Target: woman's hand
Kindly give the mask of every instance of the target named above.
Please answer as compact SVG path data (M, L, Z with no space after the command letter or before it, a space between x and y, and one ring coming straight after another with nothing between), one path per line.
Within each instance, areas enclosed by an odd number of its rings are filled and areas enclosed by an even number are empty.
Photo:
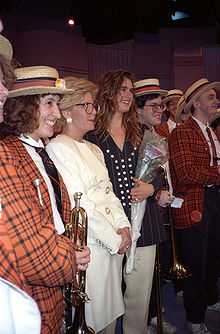
M77 269L85 271L88 267L88 265L90 261L90 256L91 252L88 246L85 246L85 247L84 251L78 251L74 252L76 253L76 263L78 267Z
M133 203L137 203L145 199L154 194L154 190L155 190L153 185L142 181L135 178L132 179L139 185L137 186L132 188L130 193L132 197L131 202Z
M174 201L174 199L169 191L163 190L162 191L160 197L158 201L158 204L162 207L166 207Z
M130 231L128 227L124 227L126 228L119 229L117 230L117 234L120 234L122 239L122 241L120 245L118 253L121 254L123 254L129 251L130 248L132 243L130 233Z

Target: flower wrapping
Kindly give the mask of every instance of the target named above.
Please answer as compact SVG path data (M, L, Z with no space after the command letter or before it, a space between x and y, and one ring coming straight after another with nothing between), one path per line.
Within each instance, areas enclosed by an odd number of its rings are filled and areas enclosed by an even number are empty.
M166 139L161 137L157 133L145 130L144 136L138 152L138 160L137 164L135 177L147 183L152 182L156 175L159 167L167 161L169 157L168 150L168 144ZM132 245L129 253L127 258L126 267L126 273L129 274L134 270L134 265L136 246L137 241L140 236L140 231L143 218L146 206L147 199L137 203L132 203L131 208L131 231Z

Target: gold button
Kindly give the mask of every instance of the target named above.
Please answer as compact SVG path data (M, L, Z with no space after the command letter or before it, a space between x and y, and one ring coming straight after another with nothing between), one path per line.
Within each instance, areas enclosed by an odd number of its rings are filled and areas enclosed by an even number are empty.
M106 187L106 193L107 195L110 191L110 188L108 187Z
M110 210L107 206L105 209L105 210L107 214L110 214L111 211Z

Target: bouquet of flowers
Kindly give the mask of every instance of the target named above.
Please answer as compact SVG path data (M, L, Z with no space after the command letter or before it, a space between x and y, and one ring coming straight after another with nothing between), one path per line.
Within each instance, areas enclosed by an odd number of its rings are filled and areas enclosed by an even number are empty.
M165 138L163 138L154 132L146 130L144 134L143 140L139 148L138 156L138 160L135 177L147 183L152 182L156 175L159 167L167 161L169 157L168 152L168 144ZM134 263L136 246L137 241L140 236L140 231L146 205L146 199L142 201L137 203L132 203L131 210L131 231L132 245L127 259L126 266L126 273L128 274L132 272Z

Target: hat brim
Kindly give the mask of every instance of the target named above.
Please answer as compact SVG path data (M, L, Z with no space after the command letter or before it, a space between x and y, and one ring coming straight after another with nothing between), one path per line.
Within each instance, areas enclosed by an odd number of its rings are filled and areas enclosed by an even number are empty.
M164 103L166 103L172 100L177 100L178 99L179 100L180 99L182 95L179 95L175 96L165 97L163 100Z
M74 92L72 89L68 89L55 87L46 87L36 86L34 87L30 87L22 88L10 91L8 95L8 98L13 97L22 96L33 95L52 94L64 95L65 94L70 94Z
M8 98L23 96L33 95L52 94L62 95L66 94L70 94L74 92L73 90L69 89L54 87L47 87L35 86L33 87L21 88L16 90L10 91L9 92Z
M0 53L7 61L11 62L12 57L13 55L13 51L12 46L8 39L1 35L0 36Z
M144 95L158 94L162 97L166 96L168 92L168 91L160 89L161 90L152 90L140 92L134 95L136 96L136 97Z
M176 111L175 116L176 123L183 123L182 118L181 120L181 115L184 109L184 114L185 112L185 108L186 104L184 101L178 108Z
M211 83L205 87L195 94L191 100L187 103L184 109L184 112L187 113L191 112L191 109L192 103L204 93L209 90L212 89L220 90L220 82L214 82L212 83Z

